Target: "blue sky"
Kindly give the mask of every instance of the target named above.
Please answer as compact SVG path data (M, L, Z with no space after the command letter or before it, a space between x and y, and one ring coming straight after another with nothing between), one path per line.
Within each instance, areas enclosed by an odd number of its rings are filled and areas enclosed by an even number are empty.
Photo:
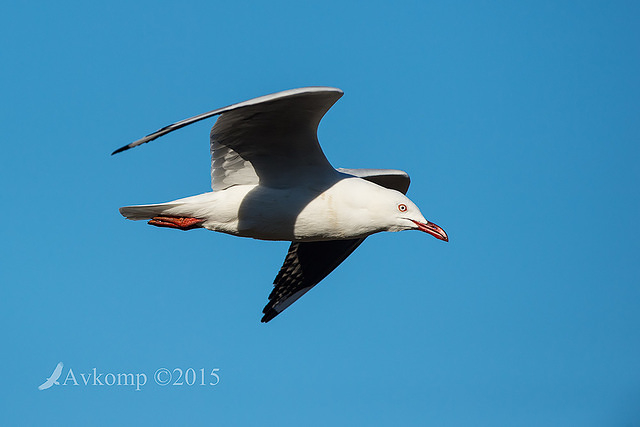
M3 133L1 283L0 315L3 347L0 416L3 425L108 425L121 424L178 425L436 425L441 426L638 425L640 421L640 276L638 272L640 201L638 197L640 114L640 8L636 2L371 2L360 4L345 2L115 2L60 2L7 3L0 18L3 45L0 78ZM413 177L409 195L427 217L444 228L452 240L446 244L419 232L387 233L371 237L335 272L270 324L260 324L260 315L289 244L241 239L200 230L184 233L124 220L116 210L123 205L160 202L209 190L208 132L213 120L193 125L143 147L112 157L111 151L173 121L264 94L307 85L336 86L346 92L321 123L318 137L334 167L403 168ZM156 385L152 374L160 368L218 372L221 381L216 386ZM142 387L83 385L79 374L144 373L149 381ZM62 360L64 380L72 368L79 384L36 389Z

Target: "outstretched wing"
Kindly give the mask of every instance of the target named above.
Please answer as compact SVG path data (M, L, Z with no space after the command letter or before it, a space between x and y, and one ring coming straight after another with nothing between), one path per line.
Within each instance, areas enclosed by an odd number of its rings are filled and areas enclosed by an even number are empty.
M258 184L273 187L285 187L298 184L305 176L315 176L334 172L318 143L317 130L320 120L333 104L342 96L342 90L323 87L314 87L286 91L256 99L253 103L229 110L221 115L211 130L212 188L218 190L241 184Z
M274 288L269 297L269 302L264 308L262 322L268 322L288 307L322 280L343 262L366 238L357 239L311 242L292 242L282 267L274 281ZM411 182L406 172L395 170L369 169L337 169L342 173L366 179L379 185L406 193Z
M404 194L407 193L410 183L410 177L405 171L388 169L352 169L338 168L337 170L342 173L362 178L372 182L383 187L399 191Z
M364 240L364 238L358 239L311 242L292 242L283 265L274 281L275 286L269 297L269 302L263 310L264 315L261 321L266 323L272 319L320 282L351 254Z
M212 188L217 191L234 185L260 183L267 186L284 187L296 182L303 176L334 172L317 141L317 127L322 117L343 94L340 89L325 87L308 87L285 91L260 97L205 113L174 123L116 150L112 154L118 153L150 141L173 131L213 116L220 115L211 132L212 174Z

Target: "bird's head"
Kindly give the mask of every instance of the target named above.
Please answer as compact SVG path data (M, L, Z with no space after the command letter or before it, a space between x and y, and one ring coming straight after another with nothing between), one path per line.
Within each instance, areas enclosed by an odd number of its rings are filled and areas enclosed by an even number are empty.
M445 231L437 225L425 219L418 207L407 197L403 194L394 190L388 190L384 201L383 199L385 215L389 222L388 231L417 230L425 232L443 241L448 242L448 237Z
M443 241L448 241L448 237L445 231L437 225L425 219L420 210L411 200L402 193L358 178L343 181L342 185L351 187L340 194L345 198L343 203L351 208L347 210L352 218L351 224L360 224L362 229L368 229L368 234L384 231L389 231L393 232L407 230L417 230L425 232Z

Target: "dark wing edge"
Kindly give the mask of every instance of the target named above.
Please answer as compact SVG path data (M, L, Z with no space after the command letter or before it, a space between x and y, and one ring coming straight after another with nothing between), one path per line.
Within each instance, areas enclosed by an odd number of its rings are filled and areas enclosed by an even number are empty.
M355 176L370 181L383 187L396 190L404 194L407 193L410 183L410 178L408 174L402 170L386 169L355 169L337 168L338 171L345 174Z
M266 323L270 321L316 285L336 268L363 242L365 238L356 239L310 242L292 242L282 267L274 281L275 286L269 297L269 303L264 307L261 322Z
M140 139L119 148L112 152L111 156L137 146L154 140L162 136L179 129L202 120L230 111L245 107L267 102L286 97L293 96L305 93L322 92L334 92L340 97L343 93L340 89L328 87L314 86L288 90L267 95L231 105L194 116L166 126Z

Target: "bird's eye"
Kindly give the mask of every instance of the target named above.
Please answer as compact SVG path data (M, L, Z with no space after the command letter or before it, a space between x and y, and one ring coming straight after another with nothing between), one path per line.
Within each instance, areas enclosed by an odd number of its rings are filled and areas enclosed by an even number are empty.
M399 204L398 206L398 210L401 212L406 212L407 210L407 206L404 204Z

